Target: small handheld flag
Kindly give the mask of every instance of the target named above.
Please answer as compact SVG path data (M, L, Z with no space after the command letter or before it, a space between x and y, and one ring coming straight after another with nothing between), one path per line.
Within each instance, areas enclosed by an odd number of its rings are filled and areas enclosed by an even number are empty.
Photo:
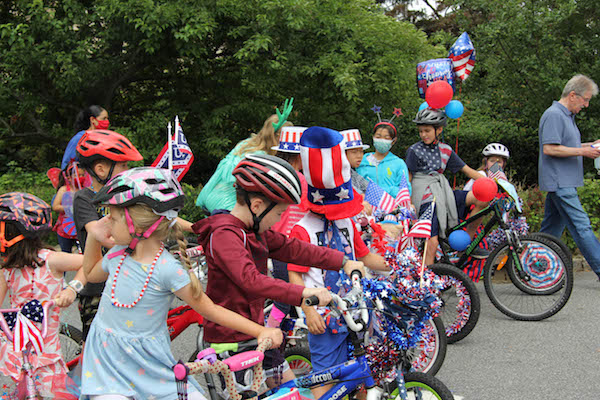
M150 166L172 170L176 178L181 181L191 166L194 160L193 154L183 133L183 131L179 123L178 117L176 117L175 129L175 133L161 151L156 159Z

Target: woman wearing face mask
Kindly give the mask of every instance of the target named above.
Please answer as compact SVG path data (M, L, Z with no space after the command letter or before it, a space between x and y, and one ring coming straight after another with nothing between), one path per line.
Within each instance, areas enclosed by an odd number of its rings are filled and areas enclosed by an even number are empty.
M108 117L108 112L100 106L96 105L92 105L78 112L74 125L74 130L76 133L70 140L64 153L61 165L61 170L65 171L71 161L78 161L76 150L76 146L86 130L107 130L110 124Z
M357 169L358 173L368 180L372 180L393 197L396 197L403 179L404 178L409 189L411 191L408 169L404 161L395 155L390 151L397 138L397 132L396 128L391 122L381 121L374 126L373 143L375 152L365 154L360 165Z

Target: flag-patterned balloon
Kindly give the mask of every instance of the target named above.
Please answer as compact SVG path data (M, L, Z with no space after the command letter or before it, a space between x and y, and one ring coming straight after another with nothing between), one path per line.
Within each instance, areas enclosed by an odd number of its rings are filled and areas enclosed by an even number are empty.
M467 32L464 32L456 41L450 49L448 57L452 60L454 73L462 81L466 80L474 67L476 54L475 49Z

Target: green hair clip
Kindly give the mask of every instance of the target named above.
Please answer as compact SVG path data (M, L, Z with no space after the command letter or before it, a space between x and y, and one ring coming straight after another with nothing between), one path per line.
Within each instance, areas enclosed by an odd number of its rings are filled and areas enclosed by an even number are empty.
M278 117L278 122L276 123L272 123L274 130L274 132L277 132L283 125L287 120L287 119L293 108L293 97L285 100L283 109L283 113L280 113L279 109L277 107L276 112L276 113Z

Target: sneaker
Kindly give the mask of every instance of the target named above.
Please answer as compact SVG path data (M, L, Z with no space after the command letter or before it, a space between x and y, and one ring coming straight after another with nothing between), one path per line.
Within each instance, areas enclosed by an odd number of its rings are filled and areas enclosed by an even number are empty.
M473 250L473 251L470 255L470 257L477 259L486 259L490 254L491 253L487 250L478 247Z

